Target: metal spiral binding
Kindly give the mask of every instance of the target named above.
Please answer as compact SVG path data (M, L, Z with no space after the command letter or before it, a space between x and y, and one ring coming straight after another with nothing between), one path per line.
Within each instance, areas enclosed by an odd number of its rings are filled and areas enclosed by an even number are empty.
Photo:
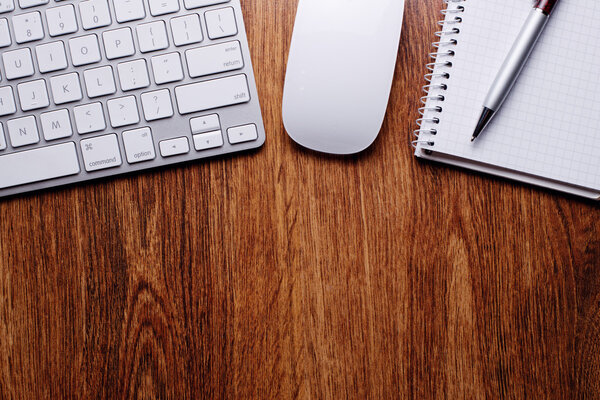
M445 101L444 92L449 88L445 81L451 78L448 70L453 66L451 59L455 56L454 47L459 44L456 36L460 34L459 26L462 22L462 18L457 14L464 13L465 7L459 3L463 3L468 0L444 0L447 6L441 13L446 17L437 23L442 29L434 34L440 39L432 44L436 51L429 54L433 61L425 66L430 72L425 75L425 80L429 83L422 88L426 95L421 98L422 106L419 110L421 117L416 122L419 129L412 131L417 140L412 140L412 145L416 148L420 145L432 148L435 144L434 136L438 133L435 127L441 120L434 115L444 112L441 103Z

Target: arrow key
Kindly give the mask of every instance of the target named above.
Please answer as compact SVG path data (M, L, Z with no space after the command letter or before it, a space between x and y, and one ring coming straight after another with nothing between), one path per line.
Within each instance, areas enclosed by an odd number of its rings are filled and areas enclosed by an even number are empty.
M227 130L229 142L232 144L236 144L243 143L256 140L258 139L258 133L256 125L252 124L230 128Z
M195 148L198 151L221 147L224 143L222 133L219 129L218 131L209 132L201 134L195 135L193 136Z
M209 115L190 119L190 126L192 134L197 134L216 131L221 129L219 118L220 117L216 114Z
M169 157L189 153L190 150L188 138L186 137L181 137L179 138L171 139L160 142L159 146L162 157Z

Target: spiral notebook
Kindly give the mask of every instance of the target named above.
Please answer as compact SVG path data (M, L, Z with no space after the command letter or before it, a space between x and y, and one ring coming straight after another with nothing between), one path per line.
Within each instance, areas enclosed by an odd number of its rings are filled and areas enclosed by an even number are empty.
M496 75L533 6L531 0L450 0L443 12L445 16L432 56L434 60L428 67L426 93L414 144L417 156L599 200L600 196L600 99L598 71L600 64L600 42L596 35L600 13L600 0L561 1L554 12L540 40L509 97L491 124L478 140L471 144L470 139L481 112L484 99Z

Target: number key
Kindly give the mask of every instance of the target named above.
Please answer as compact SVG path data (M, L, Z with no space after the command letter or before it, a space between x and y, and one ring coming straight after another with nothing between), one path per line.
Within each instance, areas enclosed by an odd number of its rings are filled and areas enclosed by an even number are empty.
M9 29L8 20L6 19L0 19L0 48L10 46L12 42L11 43L11 39Z
M16 42L20 44L42 39L44 36L40 13L38 11L29 13L17 15L13 16L13 25Z
M106 26L110 25L112 21L111 19L110 12L107 0L89 0L80 2L79 6L83 28L87 30Z
M70 4L67 5L46 9L46 16L48 25L48 29L50 36L57 36L76 32L78 28L76 19L74 6Z

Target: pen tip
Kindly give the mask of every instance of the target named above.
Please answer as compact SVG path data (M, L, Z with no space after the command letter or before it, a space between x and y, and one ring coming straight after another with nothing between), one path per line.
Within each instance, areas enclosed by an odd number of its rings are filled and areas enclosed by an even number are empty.
M492 119L495 113L494 111L486 107L484 107L484 108L479 121L471 139L471 142L474 142L485 129Z

